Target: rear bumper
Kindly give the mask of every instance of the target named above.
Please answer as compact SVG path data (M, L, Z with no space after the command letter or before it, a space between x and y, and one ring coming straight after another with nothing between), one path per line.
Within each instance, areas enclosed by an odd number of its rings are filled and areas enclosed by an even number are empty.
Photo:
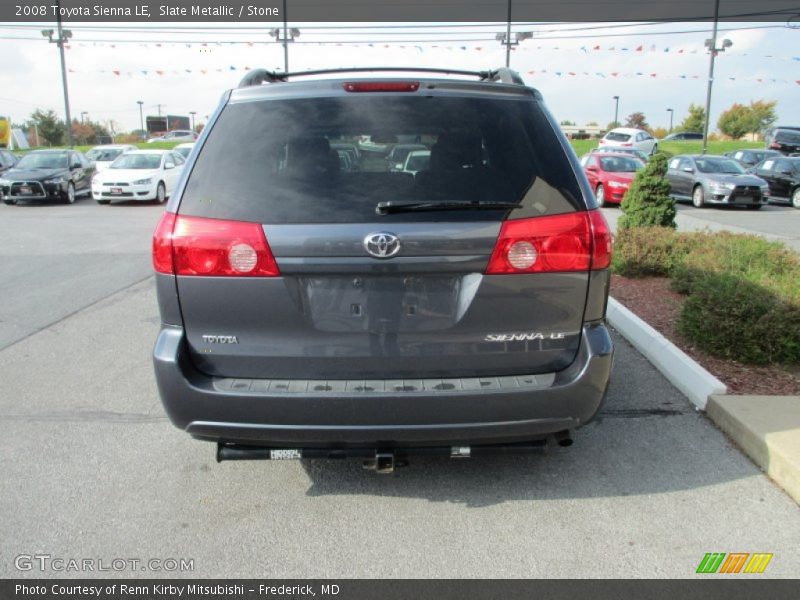
M562 371L541 378L538 385L526 385L521 377L492 378L495 384L487 388L438 390L431 388L403 392L371 391L369 385L337 391L337 385L321 386L327 390L319 392L308 382L284 382L279 386L266 385L263 380L224 380L199 373L190 362L182 327L163 326L153 350L156 380L164 407L173 424L200 439L293 448L366 446L397 447L433 446L444 444L491 444L527 441L585 424L596 414L606 394L613 358L613 347L609 333L603 323L584 325L580 349L573 364Z

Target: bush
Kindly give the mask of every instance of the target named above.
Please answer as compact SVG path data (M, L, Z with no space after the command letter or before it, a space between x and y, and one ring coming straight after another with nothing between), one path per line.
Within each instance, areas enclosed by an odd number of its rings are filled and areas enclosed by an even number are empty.
M676 211L674 201L669 197L670 185L666 178L667 158L661 154L656 154L636 176L621 205L623 214L618 221L618 230L639 227L676 227L675 220Z
M679 233L667 228L648 227L620 230L616 236L612 268L619 274L632 277L651 276L671 276L674 289L688 296L683 306L677 323L679 331L696 346L716 356L757 364L777 363L800 364L800 258L781 244L768 241L758 236L727 233Z
M698 246L703 234L680 234L669 228L661 227L638 227L620 230L615 237L615 243L612 261L612 269L621 275L629 277L668 276L674 271L688 253Z
M800 306L785 301L765 287L745 280L738 276L726 273L713 273L694 280L692 292L683 305L678 324L678 330L700 348L716 356L757 364L782 363L800 363Z

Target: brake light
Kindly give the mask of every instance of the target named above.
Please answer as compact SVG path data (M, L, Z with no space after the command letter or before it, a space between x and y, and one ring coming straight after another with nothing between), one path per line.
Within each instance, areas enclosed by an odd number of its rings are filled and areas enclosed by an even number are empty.
M419 82L377 81L370 81L368 82L347 82L343 84L345 91L350 92L416 92L419 88Z
M626 147L632 147L632 143L628 142L624 143L622 143L621 146Z
M256 223L181 216L165 213L156 230L153 241L153 259L156 272L188 276L241 276L262 277L279 276L279 270L269 247L261 225Z
M486 275L548 272L572 272L606 268L610 265L611 249L611 234L603 215L597 210L559 215L505 221L502 226L492 255L486 270Z
M770 145L770 148L776 149L780 149L781 148L780 144L776 142L772 142Z

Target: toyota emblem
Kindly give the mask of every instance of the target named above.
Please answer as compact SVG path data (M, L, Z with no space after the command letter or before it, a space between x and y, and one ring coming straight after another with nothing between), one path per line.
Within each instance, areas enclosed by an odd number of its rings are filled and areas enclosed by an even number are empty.
M364 238L363 245L364 249L371 255L377 258L390 258L396 255L400 250L401 246L399 238L395 234L380 232L382 233L373 233L368 235Z

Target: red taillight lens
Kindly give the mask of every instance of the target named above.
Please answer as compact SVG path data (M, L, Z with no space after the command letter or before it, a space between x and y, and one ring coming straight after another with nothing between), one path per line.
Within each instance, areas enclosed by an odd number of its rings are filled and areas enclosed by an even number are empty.
M486 275L548 272L568 272L607 268L610 262L611 248L611 235L604 218L598 210L560 215L505 221L502 226L492 255L486 270Z
M622 143L621 145L624 147L632 147L632 143Z
M369 82L347 82L343 84L345 91L350 92L416 92L419 88L419 82L378 81L371 81Z
M772 148L778 149L781 147L780 144L776 143L777 142L772 142L769 147Z
M255 223L169 215L165 215L158 227L153 242L153 254L154 266L158 272L192 276L244 276L267 277L279 275L279 270L269 247L261 225Z
M587 213L591 227L593 244L591 267L594 270L605 269L610 266L612 251L613 237L607 222L604 216L600 210L592 210Z
M157 273L174 274L174 269L171 238L176 218L175 214L165 212L162 217L154 233L152 244L152 255L154 268Z

